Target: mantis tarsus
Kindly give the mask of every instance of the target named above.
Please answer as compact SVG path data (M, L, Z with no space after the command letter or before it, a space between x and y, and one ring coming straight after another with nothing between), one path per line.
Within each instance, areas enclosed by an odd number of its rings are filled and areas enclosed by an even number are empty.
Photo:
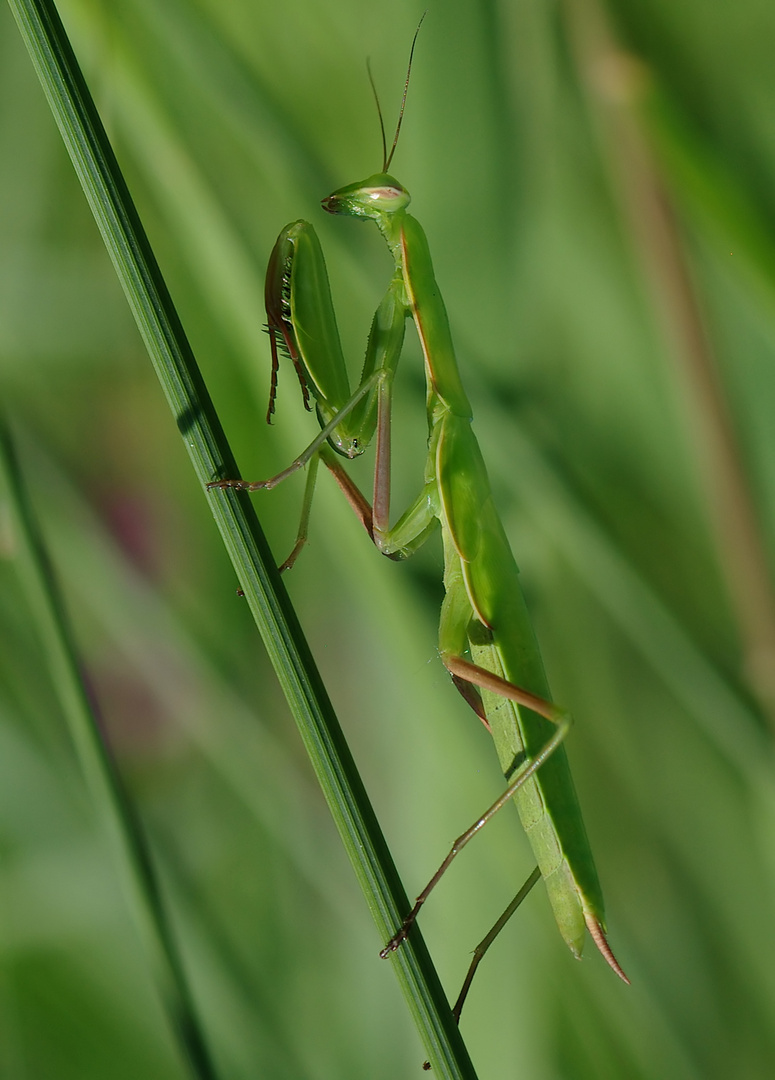
M454 857L503 805L514 798L543 878L559 930L574 955L580 958L587 929L610 967L628 982L605 938L602 896L563 743L571 722L569 714L551 702L543 664L520 587L518 569L495 506L481 451L473 432L471 408L459 375L445 307L434 275L428 244L420 223L407 213L409 191L388 173L401 127L409 79L408 73L393 144L388 154L381 114L384 165L379 173L340 189L321 201L326 212L374 221L384 237L394 260L394 274L373 319L360 381L354 392L350 388L321 248L312 225L297 220L282 230L269 259L265 296L272 355L272 383L267 421L273 412L280 351L294 363L306 406L313 397L322 431L285 471L265 481L217 480L208 486L268 490L305 465L308 471L301 525L294 550L280 569L290 568L303 545L319 460L327 465L380 552L397 560L411 555L440 525L445 561L439 652L459 691L491 732L508 786L498 800L460 837L381 956L386 956L404 941L421 906ZM424 355L427 390L428 450L422 491L392 527L389 521L391 405L393 382L403 345L405 320L413 318ZM373 500L371 506L350 479L337 454L352 460L377 437Z

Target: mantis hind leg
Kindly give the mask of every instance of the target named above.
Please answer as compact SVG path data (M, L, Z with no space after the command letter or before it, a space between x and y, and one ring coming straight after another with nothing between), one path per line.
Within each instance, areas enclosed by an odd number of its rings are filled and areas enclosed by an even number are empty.
M423 905L456 856L468 843L512 798L562 744L572 724L570 714L544 698L517 686L493 671L469 660L462 654L469 645L473 611L464 583L459 558L448 557L445 575L446 596L442 608L440 631L440 655L458 688L477 713L479 709L469 700L471 691L487 691L541 715L555 726L555 732L536 753L518 757L509 773L509 783L498 798L455 842L436 872L422 891L400 928L379 955L384 958L397 949L406 938ZM597 947L609 965L626 984L630 982L616 959L607 941L600 918L591 910L583 909L584 921ZM483 954L530 890L540 874L537 869L476 951ZM479 960L475 959L455 1008L457 1017ZM479 656L493 655L485 648L477 650Z
M417 898L413 907L400 928L379 955L385 958L405 940L423 905L454 859L470 841L513 797L564 741L572 722L570 715L549 701L515 685L499 675L465 658L462 654L467 645L468 630L473 614L462 579L453 562L445 581L447 590L442 610L440 633L441 658L465 698L471 704L468 688L487 690L538 713L553 723L556 729L553 735L536 754L522 760L513 773L506 788L475 822L457 838L440 866Z
M486 952L514 914L535 885L541 879L540 869L536 866L520 889L502 914L479 944L475 948L472 960L457 999L452 1010L454 1018L459 1024L461 1012L476 971Z
M468 631L474 613L465 587L459 558L450 558L447 551L445 578L445 598L442 606L439 641L441 658L461 694L489 728L479 690L488 690L539 713L556 725L555 733L535 756L523 760L514 771L507 786L498 798L455 842L436 872L422 891L400 928L380 954L384 958L404 941L421 908L456 856L534 774L563 741L571 724L571 716L550 702L516 686L500 676L465 658L463 654L468 647Z
M394 936L390 940L380 954L383 959L398 948L407 937L422 907L455 858L482 828L503 808L554 752L563 741L571 725L571 717L566 713L557 721L557 731L536 756L526 760L519 766L506 788L475 822L458 837L437 870L417 898L413 907ZM513 687L504 680L499 681L521 695L525 692ZM469 669L477 666L464 661ZM519 700L510 694L513 700Z

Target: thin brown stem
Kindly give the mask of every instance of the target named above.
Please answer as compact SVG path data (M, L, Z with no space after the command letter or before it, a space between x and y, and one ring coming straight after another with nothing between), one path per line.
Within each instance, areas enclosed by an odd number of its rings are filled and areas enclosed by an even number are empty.
M642 118L642 105L649 82L642 65L617 47L601 7L593 0L567 0L572 37L581 76L599 128L603 153L611 171L627 225L662 330L677 364L691 413L697 466L701 471L718 554L718 561L740 630L746 676L772 726L775 730L775 593L760 522L735 427L687 257L671 191Z

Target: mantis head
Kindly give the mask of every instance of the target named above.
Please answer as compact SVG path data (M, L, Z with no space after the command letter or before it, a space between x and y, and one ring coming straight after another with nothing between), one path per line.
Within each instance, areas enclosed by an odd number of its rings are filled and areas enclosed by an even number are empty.
M378 220L404 210L410 201L410 194L396 179L386 172L382 172L372 175L366 179L341 188L322 200L322 206L328 213Z

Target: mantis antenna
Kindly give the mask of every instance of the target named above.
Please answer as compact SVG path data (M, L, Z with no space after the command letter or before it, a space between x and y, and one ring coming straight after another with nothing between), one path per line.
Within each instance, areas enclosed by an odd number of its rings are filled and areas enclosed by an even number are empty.
M388 155L384 121L378 94L374 80L369 58L366 62L369 79L379 117L383 151L383 159L382 172L387 173L396 149L403 118L411 73L414 50L421 26L427 14L427 9L421 17L415 32L410 50L410 54L400 110L390 153Z

